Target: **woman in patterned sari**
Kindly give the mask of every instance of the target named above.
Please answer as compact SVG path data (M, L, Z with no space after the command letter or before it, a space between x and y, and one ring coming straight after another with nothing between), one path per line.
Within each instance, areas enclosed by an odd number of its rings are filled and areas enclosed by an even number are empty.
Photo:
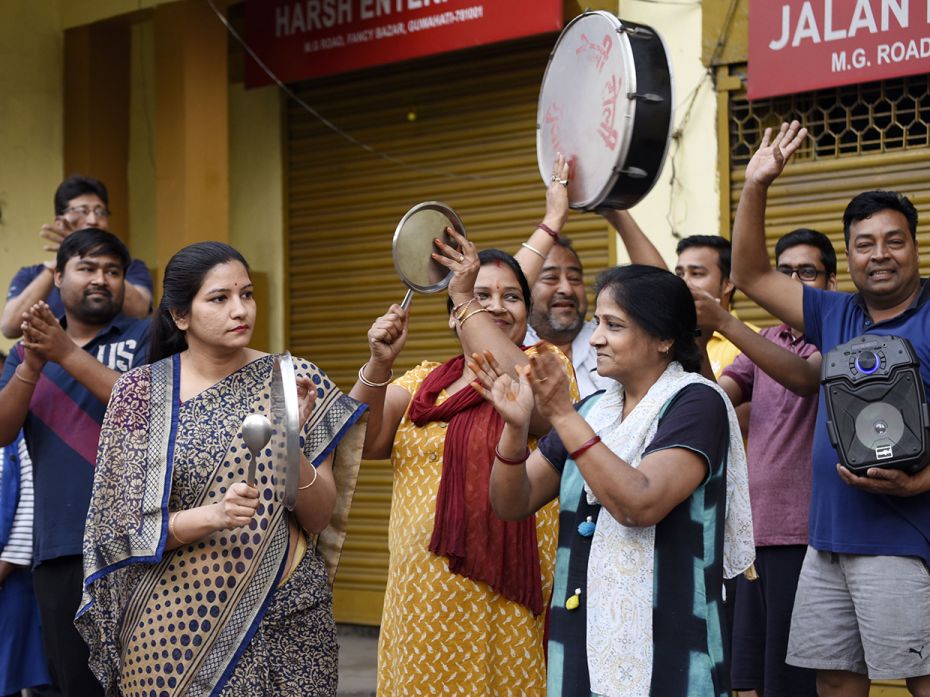
M298 493L293 512L284 509L278 471L271 447L258 454L254 484L246 482L251 456L244 443L241 424L252 413L272 415L271 382L274 357L249 348L256 312L248 266L238 251L224 244L206 241L181 249L166 266L163 295L152 336L151 364L125 374L115 385L102 428L92 498L84 539L85 596L75 623L90 647L91 667L109 695L336 695L337 650L327 563L337 560L360 455L363 405L343 395L313 363L295 359L302 447Z
M375 322L368 333L370 355L351 394L369 404L371 413L365 447L366 458L392 458L393 486L389 531L389 566L378 652L378 697L397 695L543 695L545 690L544 607L551 588L557 509L553 504L525 522L507 523L495 516L488 503L488 481L496 437L503 423L470 385L475 376L464 356L492 348L509 370L528 361L520 346L525 336L531 293L520 264L501 250L476 251L472 243L452 233L459 249L436 243L440 251L432 256L454 273L449 286L450 327L456 332L464 353L442 364L426 361L392 382L394 362L406 342L407 315L397 304ZM556 182L548 197L561 196L567 212L564 187ZM539 259L525 266L534 276L542 265ZM571 363L555 348L565 370L571 375ZM548 429L541 419L533 425L535 434ZM537 250L545 240L531 238L529 244ZM564 216L551 222L561 228Z
M696 314L689 287L672 273L652 267L634 265L607 270L598 281L594 331L589 342L596 348L598 373L615 381L611 387L574 406L557 363L546 355L532 358L517 382L497 366L493 357L478 359L483 392L505 421L497 446L490 487L493 508L507 520L520 520L559 497L560 523L548 650L548 697L727 697L730 678L724 665L721 607L722 580L748 568L754 556L745 459L735 412L719 386L700 376L701 358L695 342ZM548 416L554 428L530 455L526 435L534 408Z

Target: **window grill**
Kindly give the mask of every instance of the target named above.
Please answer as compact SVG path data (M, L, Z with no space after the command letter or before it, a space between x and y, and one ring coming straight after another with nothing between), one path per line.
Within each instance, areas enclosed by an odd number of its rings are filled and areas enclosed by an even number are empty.
M814 161L871 153L877 153L930 147L930 73L915 76L750 101L743 95L733 95L730 100L730 154L731 168L740 168L747 163L760 142L765 128L777 129L783 121L798 120L811 132L811 137L794 156L799 160Z

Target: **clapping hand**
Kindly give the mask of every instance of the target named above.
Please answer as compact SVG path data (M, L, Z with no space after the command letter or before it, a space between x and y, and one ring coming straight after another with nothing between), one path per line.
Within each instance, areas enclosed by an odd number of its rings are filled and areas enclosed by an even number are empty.
M555 417L574 412L568 379L557 349L550 344L542 342L537 353L529 355L529 364L526 370L526 377L533 392L536 408L539 414L551 423Z
M77 349L77 346L65 332L48 305L41 301L32 306L28 312L23 313L21 328L23 332L23 346L40 357L44 361L51 361L61 364L70 352Z
M468 363L468 367L476 376L471 386L488 401L492 404L507 424L519 429L528 427L534 406L533 393L525 373L529 369L525 366L516 366L518 378L517 381L504 371L489 350L482 354L474 353Z

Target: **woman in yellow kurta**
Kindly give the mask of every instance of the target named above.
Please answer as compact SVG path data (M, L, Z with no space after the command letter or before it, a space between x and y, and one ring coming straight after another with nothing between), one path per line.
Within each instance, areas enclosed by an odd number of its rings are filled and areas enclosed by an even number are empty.
M370 360L362 368L352 396L369 403L371 413L364 457L391 457L394 475L389 535L390 561L379 645L378 695L543 695L545 691L544 610L551 588L558 514L554 505L540 511L534 518L516 524L500 520L491 510L487 485L501 422L469 384L476 378L463 355L442 364L425 362L391 383L391 368L406 339L406 313L396 304L369 331ZM478 255L472 244L456 235L461 252L443 246L435 258L455 272L450 287L450 325L456 331L466 356L480 350L503 350L505 368L528 362L522 349L531 292L518 263L503 251L487 250ZM541 434L548 426L538 419L531 430Z

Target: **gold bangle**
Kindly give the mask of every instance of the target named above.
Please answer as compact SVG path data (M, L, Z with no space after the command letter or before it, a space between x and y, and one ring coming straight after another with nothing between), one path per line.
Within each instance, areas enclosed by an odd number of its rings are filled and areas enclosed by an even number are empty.
M393 369L390 370L390 375L386 381L378 383L370 381L365 375L363 371L364 367L368 364L366 363L359 367L358 376L360 382L365 385L372 388L379 388L384 387L390 384L393 378Z
M298 490L304 490L309 488L316 482L318 472L316 467L311 466L314 474L313 479L310 483L302 486L297 487Z
M523 247L538 255L538 256L544 260L546 259L546 255L545 255L539 250L529 244L525 242L521 243L521 247Z
M182 545L186 545L191 544L191 541L186 541L181 539L177 534L175 530L175 524L176 520L180 513L179 511L169 514L168 525L169 533L178 543Z
M466 321L473 316L480 313L485 312L489 312L487 309L482 307L471 312L463 317L459 321L459 327L463 326Z
M34 386L37 384L38 380L30 380L23 377L19 374L18 369L18 365L14 372L14 376L19 380L27 384Z
M451 315L452 314L457 320L459 315L463 315L472 302L473 302L477 299L474 295L471 298L453 307Z

